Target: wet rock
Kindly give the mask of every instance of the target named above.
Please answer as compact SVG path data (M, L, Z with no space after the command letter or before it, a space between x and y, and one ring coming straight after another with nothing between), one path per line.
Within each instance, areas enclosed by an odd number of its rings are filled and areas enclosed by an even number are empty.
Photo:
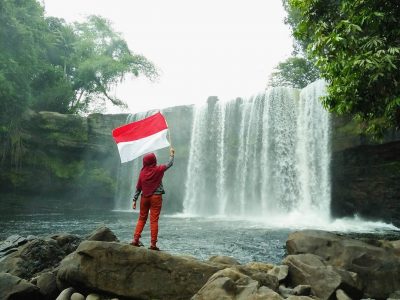
M23 279L13 275L6 273L0 273L0 299L4 300L21 299L19 300L25 299L36 300L43 299L39 291L39 288Z
M72 295L75 291L76 290L72 287L70 287L65 289L59 294L59 296L55 299L58 300L70 300L70 299Z
M286 300L314 300L316 299L308 296L298 296L292 295L288 297L287 296Z
M390 294L388 300L391 299L400 299L400 290L399 290L397 291L396 291Z
M192 297L192 300L224 299L244 299L282 299L282 297L274 291L264 286L260 286L258 282L240 272L235 268L226 268L226 269L219 271L210 277L206 284Z
M394 247L379 247L357 240L340 236L329 232L314 230L305 230L290 234L286 243L287 249L289 254L311 253L319 256L323 258L327 264L341 268L358 274L363 284L364 297L376 298L380 299L387 298L392 291L400 290L400 259Z
M278 291L279 282L278 277L274 275L269 274L270 271L274 269L275 266L269 264L256 262L252 262L242 266L234 266L238 271L248 276L252 279L257 281L260 286L266 286L274 291Z
M209 258L210 263L211 262L228 265L240 265L240 264L235 258L226 256L213 256Z
M84 241L79 246L77 250L65 258L61 263L57 275L59 285L79 286L89 290L94 290L122 297L140 298L147 299L151 298L164 299L187 299L194 295L207 281L210 276L223 267L218 265L172 255L164 252L153 251L142 248L133 247L130 245L112 242Z
M336 292L336 299L339 300L351 300L353 299L349 297L343 290L339 289Z
M26 243L18 248L18 250L10 254L0 262L0 271L7 272L14 275L28 280L41 271L48 269L54 269L66 254L64 252L54 239L36 239Z
M114 242L118 242L118 239L114 233L108 228L104 226L101 226L95 230L86 237L86 240L93 241L99 241Z
M28 239L23 237L19 235L13 235L9 237L5 240L1 242L0 243L0 259L5 256L9 254L18 250L18 247L28 242Z
M272 275L276 277L277 277L278 281L281 282L286 279L286 278L288 274L288 266L286 265L281 265L279 266L275 266L271 269L268 272L268 274Z
M57 296L59 292L56 282L56 276L51 272L46 272L42 274L37 278L36 286L37 285L41 293L44 297L46 299L55 299Z
M89 294L86 298L86 300L101 300L101 297L97 294L91 293L93 294Z
M290 296L309 296L311 293L311 286L307 285L299 285L294 288L289 288L284 285L280 285L279 288L279 292L282 296L286 298Z
M318 298L325 299L330 299L335 296L335 291L340 288L347 292L352 298L359 298L362 296L361 283L358 279L356 274L334 267L325 265L324 261L318 256L311 254L301 254L297 255L290 255L282 261L289 266L289 276L290 280L293 285L299 285L303 284L310 285L313 292Z
M69 254L76 250L76 249L82 240L82 238L78 236L66 233L60 233L62 234L57 234L50 237L55 240L56 240L58 244L62 249L65 253L65 255Z
M286 287L285 285L280 285L278 289L280 295L281 295L285 298L289 297L290 296L295 294L294 289Z
M301 296L309 296L311 292L311 286L309 285L298 285L293 289L294 293L294 295Z
M81 294L76 292L72 294L70 298L70 300L85 300L85 297Z

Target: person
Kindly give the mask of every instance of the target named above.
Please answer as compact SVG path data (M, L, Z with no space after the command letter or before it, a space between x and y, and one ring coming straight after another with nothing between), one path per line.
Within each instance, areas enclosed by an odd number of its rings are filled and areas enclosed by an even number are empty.
M145 225L150 211L150 220L151 242L149 249L154 250L161 250L157 247L158 227L158 222L160 213L162 206L162 194L165 194L164 188L162 183L162 179L166 170L168 170L173 164L175 151L171 146L169 160L167 164L157 165L157 160L155 154L153 153L146 154L143 158L143 165L137 183L135 195L134 195L132 208L136 210L136 203L140 193L142 193L140 203L140 211L139 216L131 245L136 246L144 246L140 241L141 234Z

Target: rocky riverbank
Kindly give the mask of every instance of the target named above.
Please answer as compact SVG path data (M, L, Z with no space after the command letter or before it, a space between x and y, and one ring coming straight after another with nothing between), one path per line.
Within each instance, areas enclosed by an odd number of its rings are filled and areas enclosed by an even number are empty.
M329 232L308 230L295 232L289 235L286 245L288 254L280 265L256 262L241 264L232 257L215 256L206 261L187 256L180 256L135 247L119 242L115 234L105 227L101 227L85 237L68 234L59 234L44 238L12 236L0 243L0 299L165 299L288 299L292 300L321 299L336 299L340 300L369 298L378 299L400 299L400 241L375 240L367 242L337 235Z

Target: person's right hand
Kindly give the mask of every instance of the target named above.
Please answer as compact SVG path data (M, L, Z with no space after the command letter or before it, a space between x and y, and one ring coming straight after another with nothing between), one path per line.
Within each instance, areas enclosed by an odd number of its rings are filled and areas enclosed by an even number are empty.
M175 151L174 148L171 147L170 150L170 156L174 156Z
M132 207L135 211L136 207L136 201L133 201Z

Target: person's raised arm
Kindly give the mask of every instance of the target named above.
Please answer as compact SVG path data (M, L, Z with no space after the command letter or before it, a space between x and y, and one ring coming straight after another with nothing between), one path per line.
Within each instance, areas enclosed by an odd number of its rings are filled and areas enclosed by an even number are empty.
M174 148L171 147L170 150L170 155L169 160L166 165L166 170L167 170L173 165L174 159L174 154L175 152Z

